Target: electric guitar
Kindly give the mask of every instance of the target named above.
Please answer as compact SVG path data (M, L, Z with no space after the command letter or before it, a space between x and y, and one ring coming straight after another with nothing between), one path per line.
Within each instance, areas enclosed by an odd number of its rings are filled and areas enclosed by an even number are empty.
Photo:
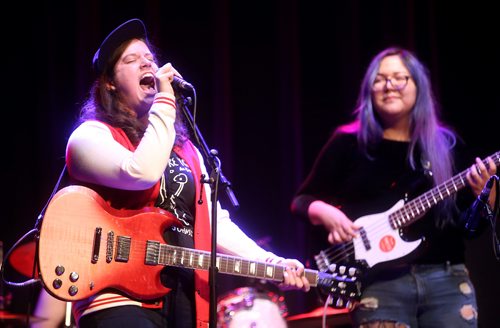
M336 266L344 260L350 258L354 255L354 260L366 267L370 268L380 263L395 260L407 255L416 249L423 240L405 241L402 237L401 229L410 225L422 217L435 205L459 191L467 185L466 180L467 169L453 177L405 204L404 200L400 200L391 208L385 212L363 216L354 221L361 227L358 237L353 238L352 242L341 244L341 247L335 245L321 251L314 256L318 269L322 272L335 270ZM490 156L497 167L500 163L500 150ZM482 162L487 165L486 159Z
M177 218L168 212L157 208L146 208L139 210L117 210L109 206L100 195L91 189L81 186L69 186L58 191L50 201L42 221L38 243L38 266L43 286L52 296L64 301L73 301L86 298L106 289L120 290L135 299L143 300L154 299L164 295L170 290L160 282L160 272L164 266L169 266L193 269L208 270L210 266L210 252L174 246L163 243L162 231L180 223ZM360 295L360 285L354 272L340 272L332 274L306 269L305 274L313 287L319 287L342 304L356 301ZM282 264L273 264L249 260L234 256L217 254L216 259L217 272L279 282L283 281L285 268Z

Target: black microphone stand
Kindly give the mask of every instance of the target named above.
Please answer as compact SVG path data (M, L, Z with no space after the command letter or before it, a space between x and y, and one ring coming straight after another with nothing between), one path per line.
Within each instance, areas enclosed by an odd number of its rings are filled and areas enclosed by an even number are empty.
M494 209L491 209L487 203L485 207L486 209L486 217L490 223L492 228L492 236L493 248L494 254L497 260L500 260L500 239L498 238L496 222L499 217L500 211L500 179L497 175L493 175L489 178L488 183L491 179L495 184L496 188L496 195L494 203Z
M238 208L239 204L231 188L230 182L226 179L221 170L221 163L219 159L217 150L209 148L203 138L189 109L192 104L192 98L183 96L183 91L177 88L178 102L183 112L186 119L192 130L197 143L204 158L207 162L211 169L209 179L202 174L201 183L209 183L211 186L212 217L211 224L212 235L211 236L211 254L209 272L209 278L210 296L209 305L210 307L209 328L216 328L217 318L217 301L216 278L218 270L216 266L217 244L217 204L219 185L224 188L229 199L234 207ZM190 88L193 93L196 102L196 92L194 88Z

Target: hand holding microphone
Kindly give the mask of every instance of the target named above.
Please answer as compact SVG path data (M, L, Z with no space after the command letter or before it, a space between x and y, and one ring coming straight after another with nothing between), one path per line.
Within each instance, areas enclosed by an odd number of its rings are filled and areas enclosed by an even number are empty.
M175 91L179 92L187 90L188 91L194 91L193 85L188 82L184 80L174 67L173 67L171 63L167 63L158 69L156 73L156 77L158 82L159 82L158 91L165 91L171 88ZM168 82L168 84L163 83L163 87L161 82Z

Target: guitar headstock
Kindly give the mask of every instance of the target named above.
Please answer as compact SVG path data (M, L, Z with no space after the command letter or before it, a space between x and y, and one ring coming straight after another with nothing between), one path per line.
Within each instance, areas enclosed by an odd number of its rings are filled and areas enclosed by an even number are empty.
M358 271L352 267L351 269L346 271L342 274L336 273L318 272L318 282L317 286L319 291L324 295L328 297L326 301L333 307L338 308L351 308L353 303L359 301L361 294L361 283L358 276Z
M318 284L323 301L336 308L348 308L352 307L353 303L359 301L361 294L361 280L362 273L358 266L348 266L344 264L340 264L331 261L331 254L335 254L335 250L339 247L346 247L337 245L321 251L313 257L320 272L320 279L322 282ZM336 258L343 263L353 263L349 258Z
M338 264L341 263L352 263L352 259L347 255L351 253L347 249L352 247L352 243L344 243L346 244L334 245L329 247L321 251L313 257L314 259L319 271L323 272L327 272L345 274L339 270L344 270L347 268ZM352 275L359 274L359 272L357 272Z

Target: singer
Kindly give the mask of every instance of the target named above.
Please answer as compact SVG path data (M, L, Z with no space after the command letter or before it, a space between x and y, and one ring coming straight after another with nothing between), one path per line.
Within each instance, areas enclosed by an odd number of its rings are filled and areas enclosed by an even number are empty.
M200 182L202 174L208 175L200 151L190 139L190 132L183 122L183 118L176 101L174 87L189 87L171 63L160 65L152 51L143 22L138 19L132 19L119 26L106 37L95 54L93 61L96 78L81 111L80 119L67 144L66 161L71 184L90 187L116 209L137 210L147 207L157 207L169 212L179 220L180 227L169 227L163 234L167 243L186 248L211 251L210 217L212 206L217 206L218 247L221 252L263 262L282 263L286 268L281 287L309 291L310 285L304 274L304 266L297 260L283 258L261 248L232 222L228 211L219 204L211 204L211 186ZM207 327L209 319L209 291L207 271L167 267L162 271L161 282L172 290L164 297L149 301L134 299L116 290L103 292L73 303L73 314L80 328L95 327L182 327L186 328ZM108 272L109 277L118 275L127 280L127 272Z
M457 207L464 211L480 193L488 178L496 172L495 162L489 157L484 163L478 158L474 161L466 157L460 138L440 120L428 72L422 62L410 51L398 47L384 49L373 57L364 75L356 107L353 111L354 120L336 128L316 158L313 168L295 196L291 205L293 213L320 228L313 241L324 242L317 248L330 250L324 255L333 263L349 256L372 263L364 281L361 302L350 314L354 327L477 327L477 305L474 291L465 263L463 230L459 228L460 218ZM456 190L451 182L444 188L431 196L426 193L453 177L461 171L459 195L445 197ZM408 256L399 256L409 244L400 238L400 232L410 241L424 238ZM402 217L394 215L396 205L406 198L408 206ZM401 229L395 229L387 224L392 221L407 222L413 214L415 221ZM416 204L410 202L420 195L425 195ZM385 261L391 255L395 261Z

